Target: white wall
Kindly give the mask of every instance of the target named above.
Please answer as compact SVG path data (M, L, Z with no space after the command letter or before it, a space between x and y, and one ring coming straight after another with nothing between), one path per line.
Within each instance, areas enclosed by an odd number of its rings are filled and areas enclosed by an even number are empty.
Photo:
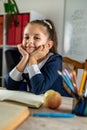
M59 53L63 54L62 53L62 49L63 39L63 22L64 18L63 20L64 16L64 0L51 0L53 1L49 0L15 0L18 6L20 12L27 12L32 11L30 10L36 11L40 13L53 21L56 27L56 29L58 37L58 49ZM3 3L4 0L0 0L0 14L4 14L4 10Z

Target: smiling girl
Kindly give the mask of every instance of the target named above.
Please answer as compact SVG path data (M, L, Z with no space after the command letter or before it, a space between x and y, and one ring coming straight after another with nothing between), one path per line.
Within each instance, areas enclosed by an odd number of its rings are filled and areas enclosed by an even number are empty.
M61 93L60 94L64 96L68 96L67 92L64 90L63 85L62 78L57 73L58 70L62 71L62 57L61 55L57 53L57 46L58 48L57 42L57 38L55 28L53 22L50 20L44 19L46 20L36 20L32 21L26 25L25 30L24 28L23 39L22 44L17 45L19 51L22 57L19 62L12 71L7 74L5 78L5 85L7 89L13 90L17 90L28 91L37 94L41 94L46 92L47 90L52 89L57 91Z

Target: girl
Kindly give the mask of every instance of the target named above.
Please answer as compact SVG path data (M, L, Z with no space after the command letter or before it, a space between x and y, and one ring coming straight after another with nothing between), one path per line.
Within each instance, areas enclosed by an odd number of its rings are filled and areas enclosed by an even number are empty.
M17 45L19 51L22 56L21 60L20 61L16 66L10 73L6 75L5 80L5 85L7 89L14 90L19 90L28 91L37 94L41 94L46 92L47 90L52 89L58 91L61 95L66 96L68 96L67 92L64 90L61 76L59 76L57 72L58 70L62 71L62 57L61 55L57 53L57 38L55 28L51 20L47 20L47 19L45 20L34 20L27 24L24 30L23 39L22 44Z

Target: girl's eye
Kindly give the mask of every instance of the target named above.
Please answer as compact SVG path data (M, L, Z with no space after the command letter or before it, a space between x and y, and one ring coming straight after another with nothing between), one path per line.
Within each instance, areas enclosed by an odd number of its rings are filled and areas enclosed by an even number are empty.
M29 38L29 36L27 36L23 38L26 40L30 39Z
M37 37L34 37L35 40L36 38L36 40L41 38Z

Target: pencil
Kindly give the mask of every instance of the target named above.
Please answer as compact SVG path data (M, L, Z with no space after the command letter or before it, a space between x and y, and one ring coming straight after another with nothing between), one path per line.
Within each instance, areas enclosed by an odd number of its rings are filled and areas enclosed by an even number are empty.
M71 77L67 69L64 69L64 71L71 81Z
M60 75L61 75L63 79L67 85L71 90L72 91L74 92L74 89L72 84L70 80L67 75L63 75L59 70L58 73Z
M69 79L67 80L66 77L62 74L62 72L58 71L58 74L61 75L65 83L66 83L67 86L66 86L66 88L65 88L68 93L71 94L73 97L76 97L78 99L81 98L78 93L75 93L72 83L69 83L70 81L68 82ZM68 88L70 89L68 90ZM67 87L69 87L67 88ZM69 91L69 90L71 90ZM71 92L70 92L71 91Z
M87 71L84 71L82 77L80 86L79 90L79 94L80 96L83 92L85 87L87 75Z

